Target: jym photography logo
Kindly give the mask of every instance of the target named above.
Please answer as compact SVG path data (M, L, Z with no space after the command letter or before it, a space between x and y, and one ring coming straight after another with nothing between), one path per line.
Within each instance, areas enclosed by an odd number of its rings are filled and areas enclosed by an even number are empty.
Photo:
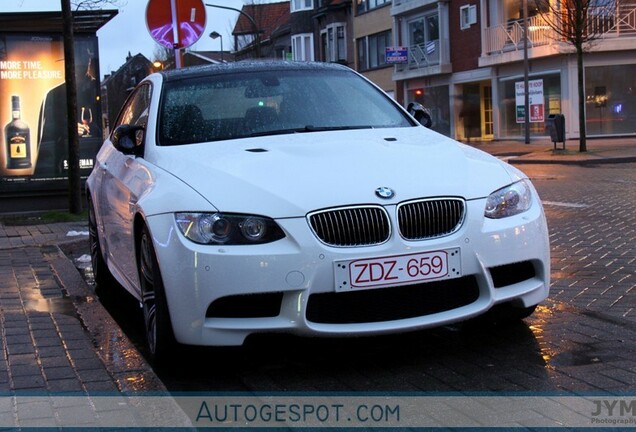
M636 399L594 399L590 401L594 404L591 413L591 423L594 424L617 425L636 425Z

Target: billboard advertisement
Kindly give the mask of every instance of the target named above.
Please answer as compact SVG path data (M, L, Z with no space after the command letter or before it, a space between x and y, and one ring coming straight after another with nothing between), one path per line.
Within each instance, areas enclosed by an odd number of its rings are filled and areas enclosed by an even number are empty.
M0 132L1 136L0 157L0 193L13 193L62 190L67 188L68 162L68 142L63 42L61 35L31 34L0 34ZM77 114L76 119L80 150L80 175L85 178L91 171L94 158L102 141L97 54L97 37L75 35L75 71L77 83Z

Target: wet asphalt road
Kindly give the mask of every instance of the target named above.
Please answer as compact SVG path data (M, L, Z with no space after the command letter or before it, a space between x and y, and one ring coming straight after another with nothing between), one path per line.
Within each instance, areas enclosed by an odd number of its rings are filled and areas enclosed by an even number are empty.
M441 328L398 335L349 339L318 339L276 335L252 337L241 348L184 348L174 363L155 370L170 391L322 391L461 391L593 392L597 391L628 392L636 388L636 265L636 164L618 164L592 167L553 165L519 165L533 181L543 199L551 235L552 263L551 297L529 318L515 326L499 326L471 321ZM128 298L104 302L109 311L144 354L142 322L137 303ZM84 275L91 283L89 267Z

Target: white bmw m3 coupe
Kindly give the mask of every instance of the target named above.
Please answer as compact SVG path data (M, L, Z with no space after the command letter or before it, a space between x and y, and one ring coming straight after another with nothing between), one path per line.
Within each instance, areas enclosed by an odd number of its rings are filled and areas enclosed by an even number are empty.
M130 95L101 150L87 184L92 263L99 289L107 290L113 278L141 302L149 349L156 358L169 354L174 343L193 345L241 345L249 334L281 331L301 335L349 336L391 333L444 325L489 313L515 320L527 317L549 293L549 235L540 199L528 178L509 164L423 127L403 108L363 76L339 64L278 62L229 63L150 74Z

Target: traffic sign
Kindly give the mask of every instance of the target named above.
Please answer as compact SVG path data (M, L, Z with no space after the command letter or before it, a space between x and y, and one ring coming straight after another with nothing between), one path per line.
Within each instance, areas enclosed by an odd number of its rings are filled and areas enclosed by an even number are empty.
M163 46L170 48L179 49L191 46L199 39L205 30L206 24L206 17L205 8L202 0L149 0L146 10L146 23L151 37L157 42Z

